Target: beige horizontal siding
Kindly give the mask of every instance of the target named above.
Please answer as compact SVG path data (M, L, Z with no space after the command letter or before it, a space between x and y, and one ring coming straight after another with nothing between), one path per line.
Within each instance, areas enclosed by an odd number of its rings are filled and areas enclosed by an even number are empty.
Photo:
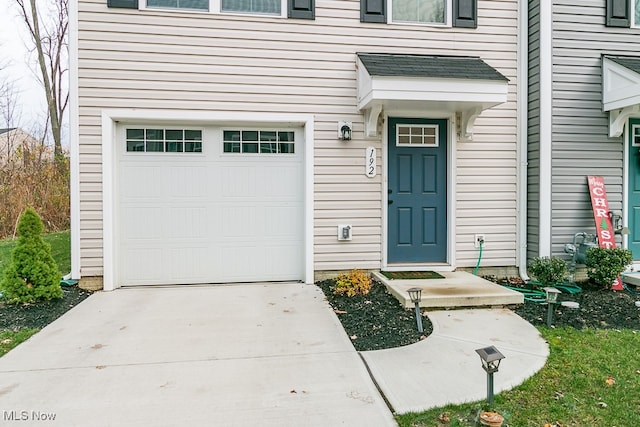
M79 96L80 114L81 262L83 275L102 275L101 204L101 110L122 108L249 112L306 113L315 115L314 249L316 270L380 268L382 257L382 201L384 176L381 138L365 139L363 117L356 107L355 52L413 53L479 56L510 79L508 103L486 111L477 119L473 143L454 143L457 211L456 248L457 266L475 266L477 252L472 243L472 233L485 232L489 243L484 256L488 265L515 265L516 73L516 0L479 0L479 28L465 29L389 24L365 24L359 22L359 0L317 0L315 21L265 17L152 10L107 9L105 0L79 0ZM364 150L368 145L378 148L378 174L373 180L364 176ZM342 119L354 122L353 141L346 144L336 140L336 123ZM348 221L355 229L352 242L336 242L337 224ZM483 193L487 203L480 203L479 194Z

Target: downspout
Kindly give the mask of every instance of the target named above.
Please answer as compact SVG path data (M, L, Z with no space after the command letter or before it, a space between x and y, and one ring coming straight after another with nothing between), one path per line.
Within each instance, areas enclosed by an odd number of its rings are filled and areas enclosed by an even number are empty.
M517 254L519 275L525 281L529 280L527 273L527 208L528 138L527 132L528 124L528 0L521 0L519 4L517 46L517 101L517 125L516 132L517 144L516 148L517 164L517 179L516 183L517 205Z

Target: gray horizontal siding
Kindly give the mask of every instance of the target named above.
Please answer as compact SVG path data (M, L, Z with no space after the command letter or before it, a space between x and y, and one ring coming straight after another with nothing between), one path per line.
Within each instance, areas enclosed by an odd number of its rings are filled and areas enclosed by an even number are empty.
M629 29L609 28L604 26L605 1L589 0L578 3L566 0L555 0L553 10L553 101L552 226L552 251L554 255L564 256L564 244L572 241L574 233L583 231L594 232L595 228L588 191L586 175L598 175L604 177L611 209L619 210L622 205L623 148L621 138L608 138L608 114L602 112L601 98L602 94L600 57L602 53L637 54L640 29Z

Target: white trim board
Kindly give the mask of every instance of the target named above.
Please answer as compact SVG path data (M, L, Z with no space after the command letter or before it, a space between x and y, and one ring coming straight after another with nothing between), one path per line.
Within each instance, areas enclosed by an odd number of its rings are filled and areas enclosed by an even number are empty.
M115 250L117 246L116 237L117 224L115 200L116 178L115 169L116 149L115 132L116 124L124 122L166 122L190 124L243 124L247 125L268 124L299 124L304 127L305 139L305 171L304 198L305 232L304 283L313 283L313 183L314 119L313 115L294 114L256 113L249 115L245 112L215 112L159 110L118 109L116 110L102 110L102 130L103 218L103 290L108 291L118 288L116 271L117 267Z
M387 271L402 271L407 269L420 270L454 271L456 263L456 237L455 233L456 225L456 192L456 177L455 173L456 157L456 132L457 124L455 115L448 112L436 111L430 112L426 111L418 113L414 111L402 110L384 111L384 124L382 132L382 157L383 179L381 183L382 201L382 262L381 269ZM447 244L447 263L437 264L430 263L422 265L413 263L404 264L400 263L389 265L388 260L388 166L388 127L389 117L433 119L442 119L448 121L447 144Z
M552 4L541 1L540 6L540 73L540 118L539 131L540 137L539 170L539 191L540 195L539 206L539 221L538 226L539 230L538 257L551 256L551 239L552 229L551 225L552 209L552 167L552 145L553 137L552 120L553 108L552 101L553 97L552 90L553 77L552 24Z
M78 79L78 2L70 1L68 15L69 29L69 134L70 164L70 220L71 242L71 278L77 280L81 278L81 264L80 215L80 187L79 182L80 178L79 145L79 136Z

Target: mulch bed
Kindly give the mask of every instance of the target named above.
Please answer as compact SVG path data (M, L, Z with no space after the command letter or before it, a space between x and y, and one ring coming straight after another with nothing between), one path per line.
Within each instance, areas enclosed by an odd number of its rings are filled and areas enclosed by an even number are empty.
M424 334L418 333L414 309L404 309L397 299L387 292L386 287L377 281L373 281L371 291L366 295L358 295L351 297L333 294L334 280L327 280L316 283L323 291L329 303L336 313L357 351L374 350L403 346L417 342L432 332L432 326L426 317L423 317Z
M346 332L351 337L354 347L359 351L374 350L411 344L419 341L432 332L432 326L427 317L422 317L425 331L422 335L417 332L415 316L413 309L404 309L394 297L387 292L383 284L374 281L372 289L368 295L351 297L332 295L333 280L327 280L316 283L323 291L329 303L336 313ZM573 295L561 294L558 301L574 301L580 303L580 308L576 310L557 306L554 315L553 327L557 327L623 329L640 330L640 308L636 307L635 301L640 300L640 296L626 291L603 290L582 282L583 292ZM516 313L535 326L546 326L547 305L526 301L524 304L513 309ZM526 286L519 278L505 278L485 277L485 279L513 287Z
M67 287L63 286L63 295L60 299L26 305L8 305L0 301L0 330L16 330L26 328L34 328L41 329L56 319L88 297L93 292L84 290L76 286Z
M578 329L589 328L612 329L625 329L640 330L640 308L635 305L636 301L640 300L640 295L636 294L634 288L627 291L615 291L603 289L587 282L578 284L583 288L582 292L573 295L565 293L559 295L558 301L571 301L579 303L579 309L571 309L558 305L554 311L553 320L553 327L568 326ZM514 312L536 326L546 325L547 313L547 305L543 304L525 301L525 304L515 308ZM497 283L514 287L523 287L526 285L519 279L498 279L491 277L484 277L488 280L492 280Z

